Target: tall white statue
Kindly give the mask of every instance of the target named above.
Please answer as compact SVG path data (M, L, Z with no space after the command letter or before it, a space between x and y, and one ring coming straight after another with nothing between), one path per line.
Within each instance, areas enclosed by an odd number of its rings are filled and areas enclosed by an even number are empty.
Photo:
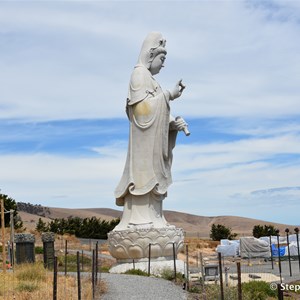
M178 250L183 241L182 229L178 229L167 223L163 215L162 203L167 195L167 190L172 181L171 171L172 159L172 151L175 146L177 132L183 130L188 136L187 123L180 117L174 118L170 113L170 101L180 97L185 87L180 79L173 89L164 91L153 76L159 73L164 64L167 52L165 47L166 41L159 32L151 32L146 38L142 46L138 61L131 75L126 110L130 125L130 132L127 158L123 174L119 184L115 190L116 204L124 207L122 218L118 226L109 235L110 252L118 259L133 259L146 257L148 244L152 243L158 249L156 257L166 257L169 253L165 248L169 248L175 242ZM165 243L161 244L162 236L167 234L170 239ZM124 238L131 242L127 245L121 242ZM130 252L136 246L135 250Z

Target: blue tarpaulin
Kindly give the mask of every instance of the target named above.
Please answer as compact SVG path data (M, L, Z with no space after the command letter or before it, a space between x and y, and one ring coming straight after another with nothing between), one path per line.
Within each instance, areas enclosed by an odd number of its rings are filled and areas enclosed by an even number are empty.
M274 257L278 257L278 249L276 245L274 244L272 244L272 254ZM285 254L285 247L283 246L281 247L279 247L279 252L280 256L284 256Z

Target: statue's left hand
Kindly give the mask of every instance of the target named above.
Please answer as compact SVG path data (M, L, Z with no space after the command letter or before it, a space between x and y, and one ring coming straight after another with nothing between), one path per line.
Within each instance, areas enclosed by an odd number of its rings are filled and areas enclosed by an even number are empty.
M177 117L174 121L174 128L178 131L183 131L188 125L182 117Z

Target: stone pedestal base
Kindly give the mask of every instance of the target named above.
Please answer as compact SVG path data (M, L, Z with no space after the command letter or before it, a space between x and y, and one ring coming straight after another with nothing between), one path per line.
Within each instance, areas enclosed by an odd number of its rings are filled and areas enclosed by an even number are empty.
M138 270L137 269L141 270L145 272L148 272L149 262L144 259L143 260L133 261L130 263L119 263L114 266L110 269L110 273L124 273L129 270L134 269ZM172 260L166 260L163 258L158 258L150 261L150 273L153 275L159 276L166 270L174 271L174 261ZM176 273L181 272L179 273L185 274L185 264L184 262L180 260L175 260L176 266Z
M108 241L110 254L117 259L118 263L132 263L132 259L137 260L149 257L149 244L151 244L151 258L158 258L173 259L173 243L175 248L175 256L182 249L184 241L184 234L182 229L171 225L161 228L145 227L147 228L135 227L125 230L115 230L108 233Z

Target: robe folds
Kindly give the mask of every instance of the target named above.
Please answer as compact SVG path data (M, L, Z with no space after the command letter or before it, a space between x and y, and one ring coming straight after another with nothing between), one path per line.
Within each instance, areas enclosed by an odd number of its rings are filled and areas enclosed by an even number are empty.
M171 170L172 158L172 151L175 146L177 130L170 130L170 118L169 93L163 91L144 64L141 63L136 65L131 76L126 109L130 124L129 142L127 156L124 171L121 179L115 191L116 204L120 206L124 205L125 196L129 193L133 195L144 195L151 192L157 195L161 195L165 197L169 186L172 182Z

